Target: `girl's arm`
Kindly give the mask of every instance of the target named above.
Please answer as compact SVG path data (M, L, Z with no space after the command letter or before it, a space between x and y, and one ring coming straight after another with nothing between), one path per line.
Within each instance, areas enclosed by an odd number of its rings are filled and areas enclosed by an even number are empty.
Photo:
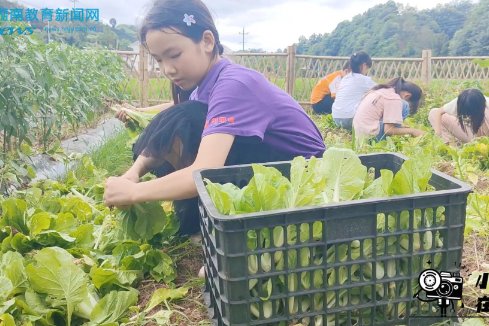
M173 106L175 102L171 102L165 103L145 108L137 108L127 103L123 105L124 107L135 111L144 112L154 110L163 111ZM124 123L128 122L127 121L127 117L126 113L122 110L121 110L117 112L116 111L115 117ZM127 128L127 123L126 126Z
M405 135L420 136L424 134L425 134L425 132L421 130L416 129L407 127L400 127L402 128L395 127L395 124L389 123L385 123L384 126L384 130L385 134L390 136L395 135Z
M198 169L220 167L224 166L225 162L235 138L234 135L216 133L203 137L195 162L190 166L161 178L137 184L135 188L133 201L136 203L143 202L165 200L181 200L195 197L198 195L195 183L193 179L193 172Z
M173 106L174 104L173 100L172 102L164 103L157 105L145 108L137 108L136 110L141 112L150 111L154 110L163 111Z
M126 207L136 203L166 200L178 200L192 198L198 196L197 191L193 177L193 172L198 169L220 167L224 166L227 157L236 136L227 134L217 133L203 137L199 149L195 162L190 166L161 178L141 183L136 183L126 176L122 178L111 177L105 181L104 204L107 206ZM140 163L137 163L131 168L134 175L143 173L147 167L143 164L147 161L141 158Z
M140 178L153 169L159 166L163 163L163 159L159 160L154 158L144 157L143 155L139 155L136 161L131 167L122 177L131 180L138 183Z
M441 136L441 132L442 126L441 128L442 121L442 117L445 112L443 108L437 108L432 110L433 123L433 127L435 132L435 135L440 136Z

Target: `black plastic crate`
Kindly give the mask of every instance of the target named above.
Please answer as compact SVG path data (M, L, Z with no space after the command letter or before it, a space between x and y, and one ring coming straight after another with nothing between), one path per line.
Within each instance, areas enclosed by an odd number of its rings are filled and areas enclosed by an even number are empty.
M311 325L357 325L430 325L442 321L436 303L423 303L413 298L412 284L416 284L421 270L433 266L441 257L441 263L436 269L458 273L461 264L466 204L471 188L463 182L434 170L430 182L436 191L418 194L362 200L230 216L221 215L214 205L204 185L204 177L215 183L232 183L241 187L247 184L253 175L251 164L195 171L194 176L198 191L206 275L204 296L209 314L215 325L286 325L303 321L307 316ZM361 162L370 170L375 168L375 178L379 177L381 169L388 169L396 173L407 158L399 154L383 153L360 156ZM274 285L269 299L272 303L272 315L265 319L263 300L250 295L249 282L262 284L271 279ZM286 256L285 266L280 269L261 266L261 255L270 254L273 260L277 251ZM269 230L272 237L270 247L260 247L260 231ZM247 232L256 232L258 247L254 250L247 250ZM290 162L264 164L276 168L289 178ZM283 246L277 247L272 235L277 228L285 234ZM257 257L258 273L249 274L248 258ZM318 262L310 257L302 267L300 256L312 257L319 252L323 253L323 260ZM298 279L297 291L289 291L288 281ZM388 242L393 239L398 240L395 250L389 251ZM346 249L349 253L346 260L339 261L339 253ZM433 240L430 248L425 246L424 240L430 233ZM297 256L297 263L289 267L289 254ZM250 311L252 305L258 310L260 317L256 319ZM413 237L422 240L419 248L413 248ZM309 234L308 240L303 242L300 234L301 230ZM403 239L409 241L408 249L398 245ZM310 286L305 288L300 280L310 278ZM322 285L315 287L314 277L322 278ZM306 311L302 311L303 302L313 302ZM296 229L294 242L287 239L289 229L293 236ZM359 249L359 256L354 258L351 251ZM285 283L284 287L275 286L279 279ZM410 225L400 225L407 217ZM378 230L377 226L385 224L385 230ZM373 274L368 278L369 263ZM325 259L332 249L332 259ZM334 274L334 284L328 284ZM322 323L315 319L322 315ZM314 227L321 232L313 234Z

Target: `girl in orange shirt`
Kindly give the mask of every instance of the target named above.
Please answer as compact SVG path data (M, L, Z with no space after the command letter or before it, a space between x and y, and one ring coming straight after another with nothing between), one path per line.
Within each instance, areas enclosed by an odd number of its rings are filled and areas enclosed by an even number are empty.
M334 101L339 84L342 78L349 73L350 67L349 60L343 67L343 71L337 71L333 73L328 75L319 81L317 85L314 88L311 95L311 102L313 110L317 114L331 114Z

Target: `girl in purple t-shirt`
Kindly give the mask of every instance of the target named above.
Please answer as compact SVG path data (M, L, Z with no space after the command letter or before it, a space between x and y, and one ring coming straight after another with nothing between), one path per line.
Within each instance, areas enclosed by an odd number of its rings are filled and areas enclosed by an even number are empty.
M141 202L165 200L184 200L197 197L197 191L192 174L194 170L224 166L233 145L237 142L253 139L290 159L299 155L320 157L325 150L323 139L317 127L293 98L285 92L268 81L262 74L235 64L221 56L223 49L219 40L219 36L209 11L201 0L162 0L155 3L143 21L140 33L142 43L159 64L161 71L175 84L184 90L190 90L197 86L190 99L207 105L207 112L204 123L202 137L193 163L163 177L151 181L139 183L139 178L147 172L161 165L166 158L159 159L141 154L131 168L120 178L112 177L106 180L105 185L104 203L108 206L124 207ZM171 146L178 157L181 153L179 142L175 141L177 146ZM198 220L195 227L198 231Z

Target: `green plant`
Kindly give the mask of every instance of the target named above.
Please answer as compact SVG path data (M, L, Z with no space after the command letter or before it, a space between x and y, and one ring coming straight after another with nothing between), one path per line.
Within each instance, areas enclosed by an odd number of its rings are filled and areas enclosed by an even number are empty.
M101 108L103 99L126 98L119 86L126 78L121 59L115 55L103 51L89 50L81 50L67 45L54 42L47 45L40 43L33 38L14 34L3 36L0 41L0 64L3 68L0 72L0 107L4 108L0 113L0 130L3 142L3 152L12 151L16 146L19 150L24 141L33 146L34 139L38 140L46 151L51 142L60 138L67 124L76 133L79 127L93 121L95 117L104 113ZM11 22L3 22L1 27L24 27L23 23Z
M32 184L29 188L15 192L7 199L1 199L0 236L0 313L10 316L16 321L33 319L45 324L62 323L68 325L102 325L126 321L132 307L138 299L138 292L134 289L144 277L150 277L159 282L172 283L176 276L176 270L172 258L159 248L170 245L179 226L178 221L173 211L164 208L161 203L154 202L135 205L128 210L109 209L101 204L104 188L102 183L106 176L106 171L96 169L90 159L86 158L82 162L86 178L80 180L74 172L69 173L64 183L50 180L41 180ZM182 289L167 297L153 299L154 306L170 298L182 297L186 292ZM146 309L141 316L149 322L162 316L147 316Z
M314 158L307 162L303 157L297 157L291 162L290 179L285 178L276 168L253 165L254 174L248 185L241 188L231 184L218 184L205 179L207 190L220 214L230 215L330 203L360 199L412 194L432 190L428 183L431 177L431 162L429 157L417 157L406 161L395 175L390 170L382 170L379 178L373 179L354 152L348 149L329 148L321 161ZM334 263L336 256L341 261L346 261L350 256L354 260L361 256L360 241L354 241L350 250L345 245L337 254L334 246L329 247L324 258L322 249L305 247L299 250L287 250L287 255L280 251L258 255L252 254L248 256L248 267L250 276L258 274L260 265L263 272L278 271L284 270L285 265L290 271L301 266L311 266L310 261L314 259L314 265L322 265L323 261ZM249 287L251 297L263 300L263 317L270 318L274 309L273 305L277 304L276 310L284 309L286 305L277 300L270 300L273 288L288 288L289 293L303 289L323 287L323 280L328 280L328 285L343 284L348 278L348 273L346 268L336 275L334 267L326 270L326 279L320 269L312 272L290 273L286 281L284 277L250 280ZM322 223L318 221L313 224L312 234L307 223L302 223L299 229L294 225L288 225L286 229L277 226L272 232L269 228L248 231L247 248L251 253L259 248L270 248L272 240L275 248L282 249L286 238L289 244L294 244L299 238L302 243L322 239ZM426 231L422 237L418 234L414 235L411 242L407 234L389 241L386 249L390 252L396 252L398 246L406 253L412 244L415 252L422 248L443 247L443 240L438 232ZM315 295L313 301L308 295L301 298L292 296L287 299L290 314L298 314L300 301L302 312L321 310L324 305L333 306L337 299L334 292L330 292L325 303L322 295ZM396 260L391 260L385 265L377 261L375 267L368 263L363 270L364 277L371 278L373 273L379 280L386 274L392 277L396 274ZM388 219L388 228L396 229L397 218L391 216L378 217L378 233L386 233L386 219ZM362 300L360 293L355 293L349 299L346 291L338 297L340 301L358 302ZM410 214L406 212L400 215L401 229L408 229L410 224ZM369 245L363 245L363 257L372 257L374 249L371 240ZM250 313L257 318L261 316L258 303L251 303ZM422 219L421 210L414 215L414 229L420 227ZM425 215L425 226L429 227L433 225L435 218L433 211L430 216ZM385 294L381 284L376 296L394 298L396 293ZM377 246L378 255L385 250L385 243L379 240ZM352 278L360 280L358 264L355 270L351 270ZM440 266L442 255L437 253L433 266ZM435 215L438 220L443 219L443 210L438 210ZM408 264L400 266L403 274L408 275ZM394 314L394 305L388 305L388 315ZM405 295L408 290L407 285L400 291ZM334 322L334 315L328 317L328 323ZM423 267L428 268L426 262L422 262ZM371 297L373 293L363 293ZM414 269L419 270L420 264Z
M115 106L110 109L116 112L124 111L126 115L127 119L127 131L131 139L130 143L131 142L135 142L137 138L141 133L148 125L150 122L160 111L156 110L153 110L145 112L141 112L128 109L118 105Z

